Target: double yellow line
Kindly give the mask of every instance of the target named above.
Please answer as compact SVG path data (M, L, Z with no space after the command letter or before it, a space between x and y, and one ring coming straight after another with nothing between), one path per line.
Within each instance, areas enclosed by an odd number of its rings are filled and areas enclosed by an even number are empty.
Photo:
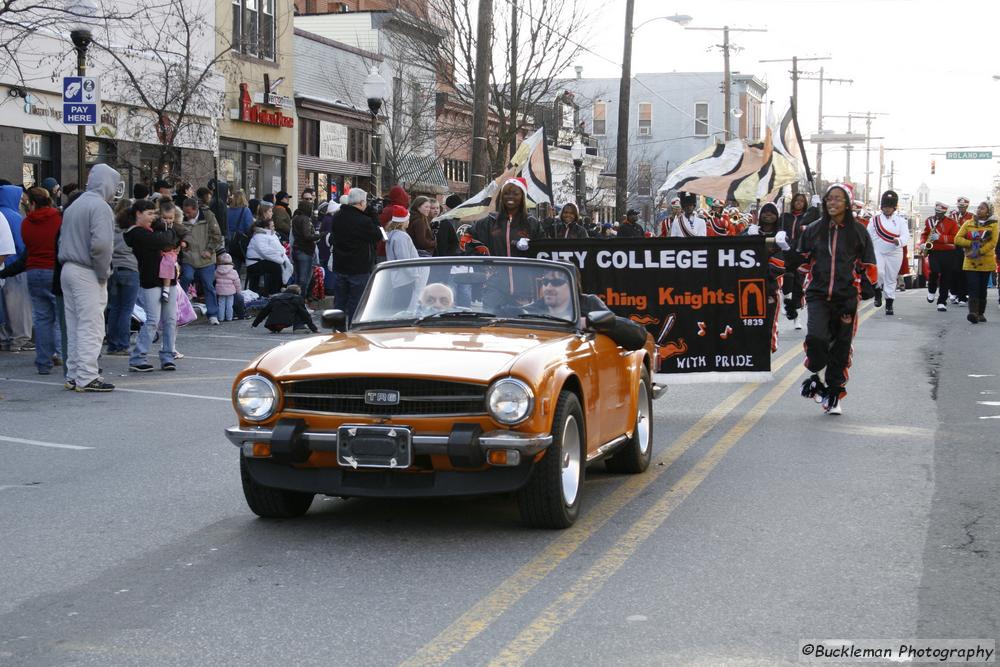
M631 477L578 521L573 528L562 533L535 557L494 589L403 664L410 667L443 664L462 649L554 570L640 493L657 479L688 450L757 389L760 385L749 384L742 386L700 419L673 443L656 462L664 465L653 466L643 475ZM703 481L725 455L763 416L805 372L791 371L714 444L710 451L664 495L581 577L522 631L491 664L500 665L521 664L537 651L626 561L687 496ZM800 355L801 349L792 349L772 363L772 372L776 372ZM874 311L870 309L860 316L863 322Z

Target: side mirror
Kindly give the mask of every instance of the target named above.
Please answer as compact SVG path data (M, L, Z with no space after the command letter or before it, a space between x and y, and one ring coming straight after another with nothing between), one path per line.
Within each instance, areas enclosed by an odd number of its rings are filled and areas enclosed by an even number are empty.
M321 323L324 328L339 332L346 332L347 324L347 319L344 311L337 309L324 310L321 317Z
M615 329L616 323L616 316L612 311L608 310L589 311L586 318L588 326L598 332L609 334Z

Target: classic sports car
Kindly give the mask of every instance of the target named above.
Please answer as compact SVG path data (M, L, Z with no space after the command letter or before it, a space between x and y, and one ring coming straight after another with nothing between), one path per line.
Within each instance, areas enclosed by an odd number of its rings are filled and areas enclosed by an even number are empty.
M265 352L236 377L231 394L240 425L226 429L227 438L239 447L244 494L251 510L262 517L294 517L306 513L316 493L344 497L420 497L515 493L522 517L531 526L562 528L572 525L578 514L586 465L602 459L610 471L642 473L650 463L653 439L652 400L662 391L649 380L655 351L652 339L641 326L615 316L597 297L579 294L577 273L571 265L533 259L456 257L385 262L374 270L348 330L347 314L337 309L323 312L323 325L334 332L295 340Z

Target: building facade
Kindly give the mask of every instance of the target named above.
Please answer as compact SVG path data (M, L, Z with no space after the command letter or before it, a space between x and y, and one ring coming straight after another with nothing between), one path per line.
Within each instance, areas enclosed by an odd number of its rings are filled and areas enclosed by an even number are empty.
M228 182L232 191L243 189L248 198L263 198L266 194L288 191L296 198L298 126L293 96L294 50L293 7L291 3L273 0L218 0L216 7L218 53L225 53L218 67L225 80L223 111L218 130L218 177Z

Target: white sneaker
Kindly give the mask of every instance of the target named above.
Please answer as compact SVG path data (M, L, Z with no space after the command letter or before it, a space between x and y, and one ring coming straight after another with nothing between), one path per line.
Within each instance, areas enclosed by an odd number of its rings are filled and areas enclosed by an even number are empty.
M954 296L950 296L952 297L949 297L949 302L954 305L954 304L958 304L959 302L958 298Z
M178 351L174 350L173 353L174 359L177 360L184 358L185 355L181 353Z
M938 304L937 309L937 311L942 312L946 312L947 308L945 304Z
M800 330L803 328L800 317L796 317L794 320L794 329L796 330Z
M210 317L208 321L210 325L217 325L221 324L217 317L212 316L214 317Z
M841 402L839 402L834 406L825 412L830 415L842 415L842 409Z
M934 292L928 292L926 297L928 303L933 303L936 298L936 293Z

